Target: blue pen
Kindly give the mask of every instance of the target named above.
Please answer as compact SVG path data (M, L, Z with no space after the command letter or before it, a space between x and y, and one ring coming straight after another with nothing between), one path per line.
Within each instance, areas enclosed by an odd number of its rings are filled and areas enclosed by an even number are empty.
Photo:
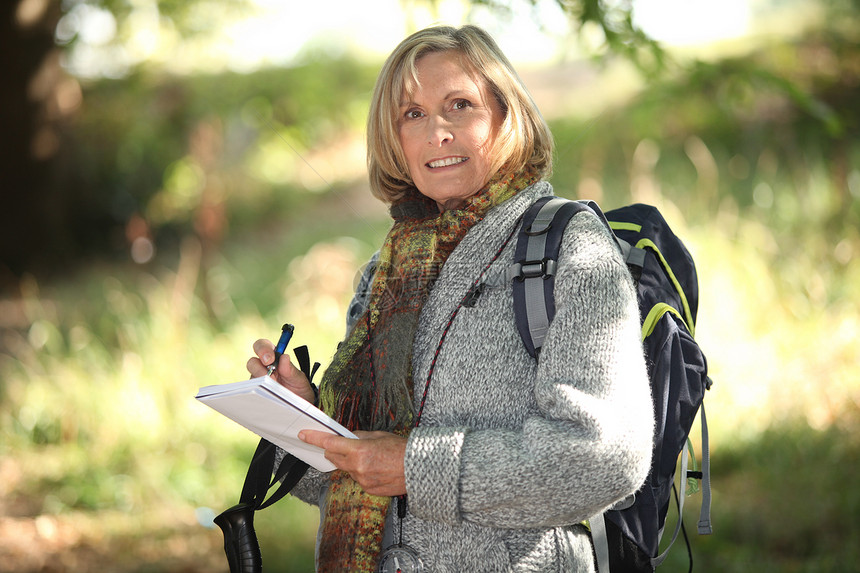
M267 368L267 375L271 376L276 369L280 358L286 350L286 348L294 332L294 326L290 324L283 324L281 335L275 348L275 355L273 363Z

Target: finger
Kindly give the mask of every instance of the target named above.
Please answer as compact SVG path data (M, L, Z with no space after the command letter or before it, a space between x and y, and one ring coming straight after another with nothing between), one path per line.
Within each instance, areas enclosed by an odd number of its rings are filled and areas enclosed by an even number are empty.
M277 371L280 377L288 381L293 381L297 374L298 370L292 362L288 354L283 354L278 361Z
M378 439L386 437L390 437L392 434L388 432L380 431L372 431L356 430L353 432L359 439Z
M298 433L299 439L308 444L325 449L326 439L329 435L328 433L312 430L303 430Z
M261 361L263 365L268 366L274 361L274 345L269 339L258 339L253 344L253 348L254 352Z
M355 440L334 435L324 432L312 430L302 430L298 435L299 439L309 444L321 448L334 455L346 455L351 451L353 444L350 443L355 441Z
M252 377L258 377L262 376L267 373L267 368L263 364L259 358L252 358L247 361L246 367L247 371L251 374Z

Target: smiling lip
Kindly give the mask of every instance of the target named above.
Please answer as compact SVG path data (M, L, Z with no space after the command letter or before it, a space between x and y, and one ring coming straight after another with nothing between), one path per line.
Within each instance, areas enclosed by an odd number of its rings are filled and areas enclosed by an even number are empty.
M427 163L426 165L432 169L450 166L460 164L467 161L469 157L448 157L442 159L434 160Z

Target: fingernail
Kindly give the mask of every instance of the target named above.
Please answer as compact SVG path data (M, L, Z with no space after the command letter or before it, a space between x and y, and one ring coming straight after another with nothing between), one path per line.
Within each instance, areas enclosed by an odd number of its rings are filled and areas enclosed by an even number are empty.
M267 365L272 363L274 361L274 357L270 354L265 354L262 359L263 363Z

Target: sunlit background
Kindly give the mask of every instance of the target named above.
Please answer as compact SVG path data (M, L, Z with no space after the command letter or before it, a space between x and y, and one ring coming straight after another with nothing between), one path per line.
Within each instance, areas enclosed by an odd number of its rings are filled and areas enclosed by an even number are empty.
M269 66L288 66L301 60L309 51L320 50L330 54L347 53L373 62L383 58L409 31L437 23L475 23L492 32L509 58L518 63L541 64L565 57L584 57L584 51L570 51L575 27L557 2L507 2L503 15L494 7L455 0L428 2L401 0L369 0L365 2L287 2L280 0L256 0L226 11L215 2L203 2L193 15L199 29L217 27L218 34L189 40L160 16L156 0L130 1L131 11L120 26L111 11L85 2L67 2L71 7L58 23L55 39L61 45L77 38L80 42L64 61L65 68L78 77L121 77L144 62L178 74L226 71L246 72ZM718 3L701 0L639 0L633 3L636 24L649 36L670 46L692 46L748 36L753 30L755 0L728 0ZM46 0L25 0L18 13L36 11ZM769 30L761 18L755 22L755 30ZM774 26L769 32L787 32ZM122 38L122 45L112 45L117 38Z
M165 572L228 571L213 515L236 502L256 438L192 399L199 386L242 380L253 339L276 336L283 321L296 324L296 343L309 344L313 358L325 364L344 331L344 312L357 273L389 227L385 207L370 197L365 174L364 125L372 83L386 54L408 33L434 23L482 25L514 62L552 128L558 145L552 182L559 195L597 199L606 210L638 200L657 205L697 259L701 295L697 336L708 357L714 386L706 398L713 459L714 536L690 538L697 571L859 571L860 495L851 472L860 461L860 353L860 264L860 5L854 0L638 0L631 3L593 0L391 0L294 2L286 0L12 0L4 5L0 57L8 68L0 92L0 317L0 572L70 571ZM317 520L314 510L288 498L256 516L267 571L310 571ZM687 571L687 555L680 541L662 571ZM700 495L687 500L692 525Z

